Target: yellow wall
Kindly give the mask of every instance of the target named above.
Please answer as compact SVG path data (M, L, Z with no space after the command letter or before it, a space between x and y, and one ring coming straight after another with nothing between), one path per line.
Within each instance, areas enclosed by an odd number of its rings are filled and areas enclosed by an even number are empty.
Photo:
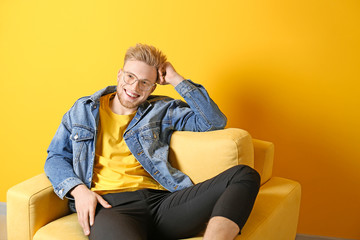
M332 0L275 1L271 0L195 1L191 0L173 1L164 0L150 1L95 1L1 0L0 5L0 101L1 105L0 134L1 165L0 170L0 201L6 201L6 189L15 184L43 171L47 147L64 113L78 97L90 94L106 85L115 84L117 71L121 67L124 50L138 42L154 44L164 51L180 73L204 85L229 119L228 127L237 127L246 129L256 138L274 142L276 147L274 174L300 181L303 188L303 195L298 233L360 239L359 217L360 213L360 142L360 85L359 80L360 32L360 1ZM177 96L170 87L159 87L156 93Z

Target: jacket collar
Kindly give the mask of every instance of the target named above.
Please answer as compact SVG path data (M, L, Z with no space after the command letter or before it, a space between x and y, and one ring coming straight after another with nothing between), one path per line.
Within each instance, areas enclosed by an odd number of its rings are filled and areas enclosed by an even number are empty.
M99 101L100 97L101 97L108 94L112 93L116 91L116 86L109 86L96 92L92 95L90 96L89 100L91 100L93 102Z

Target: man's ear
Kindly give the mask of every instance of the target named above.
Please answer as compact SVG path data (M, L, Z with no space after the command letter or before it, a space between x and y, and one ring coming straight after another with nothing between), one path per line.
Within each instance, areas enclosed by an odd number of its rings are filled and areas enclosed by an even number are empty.
M117 82L119 82L121 77L122 70L121 68L118 72L117 77Z
M155 84L152 88L150 94L153 93L157 86L157 84Z

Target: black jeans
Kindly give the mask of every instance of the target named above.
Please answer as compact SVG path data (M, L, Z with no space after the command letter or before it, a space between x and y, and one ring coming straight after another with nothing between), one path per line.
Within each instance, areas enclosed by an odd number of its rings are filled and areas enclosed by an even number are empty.
M117 193L103 195L104 199L108 201L112 208L106 209L98 204L94 225L91 227L90 240L118 240L122 239L126 240L149 239L175 239L191 237L196 235L200 232L205 229L207 223L211 217L218 216L223 216L235 222L242 229L250 214L260 186L260 177L258 173L250 167L243 165L239 165L227 170L213 178L189 188L172 193L167 191L147 189L130 192Z

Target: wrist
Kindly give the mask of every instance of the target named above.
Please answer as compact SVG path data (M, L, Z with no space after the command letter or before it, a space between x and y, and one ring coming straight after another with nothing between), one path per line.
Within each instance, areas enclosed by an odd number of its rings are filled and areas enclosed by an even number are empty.
M175 87L183 81L186 79L179 75L175 77L171 80L170 84L174 87Z
M80 184L76 186L69 191L70 195L74 197L74 198L79 194L82 192L87 191L85 190L89 190L84 184Z

